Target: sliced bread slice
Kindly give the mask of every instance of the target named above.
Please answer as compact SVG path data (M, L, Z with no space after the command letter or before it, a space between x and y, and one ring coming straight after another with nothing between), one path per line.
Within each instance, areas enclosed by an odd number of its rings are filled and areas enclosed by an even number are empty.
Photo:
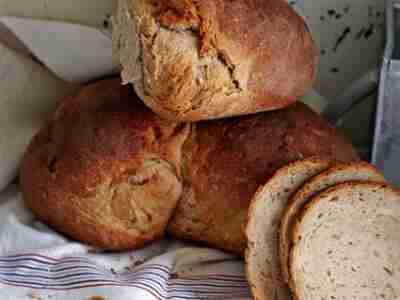
M265 185L259 188L252 200L248 214L248 220L246 228L247 246L245 258L246 258L246 272L254 298L258 300L285 300L289 299L289 289L281 277L278 250L279 246L278 241L279 226L281 217L288 200L291 195L310 178L328 168L332 163L331 161L318 158L310 158L304 160L298 161L279 169Z
M281 220L279 239L279 252L282 272L286 282L290 282L288 267L289 253L291 245L291 230L293 227L293 220L297 219L296 215L312 197L323 190L343 182L350 181L369 181L384 182L385 180L382 174L373 166L365 162L355 162L357 163L339 164L334 166L312 178L299 189L289 201Z
M370 300L381 299L400 299L400 190L382 183L364 182L347 182L333 187L317 195L304 208L294 229L293 238L294 245L291 251L290 264L290 270L295 298L299 300L334 299Z

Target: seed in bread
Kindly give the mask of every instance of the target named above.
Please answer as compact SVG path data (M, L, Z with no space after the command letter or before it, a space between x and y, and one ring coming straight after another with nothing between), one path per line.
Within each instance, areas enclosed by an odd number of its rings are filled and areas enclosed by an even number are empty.
M247 277L250 283L253 296L257 299L274 299L285 300L289 299L289 289L281 278L278 251L278 235L280 220L281 216L289 198L305 181L331 166L331 161L317 158L309 158L311 159L301 160L279 169L267 183L257 191L251 203L248 215L248 221L246 227L247 246L246 253L246 271Z
M308 201L319 192L340 183L348 181L369 181L384 182L385 180L383 175L373 166L365 162L353 162L355 163L337 164L322 173L317 175L304 184L289 201L281 220L280 232L279 236L280 242L280 247L279 252L281 263L282 272L286 282L290 283L289 276L288 264L289 262L289 252L291 245L291 231L293 224L297 219L297 215Z
M317 54L315 45L305 22L284 0L201 0L159 0L119 0L117 8L113 16L113 36L114 52L122 66L122 78L125 83L133 83L138 94L147 105L161 116L172 120L193 121L239 115L283 108L301 98L311 87L315 78Z
M24 157L21 168L21 185L25 201L39 219L68 236L83 242L106 249L119 250L138 248L162 236L166 226L181 195L182 187L180 173L180 149L189 132L189 125L162 120L149 109L126 87L121 86L119 79L101 81L83 88L78 95L65 99L57 110L53 119L48 126L35 136Z
M367 182L351 182L335 186L317 195L305 207L294 230L293 239L294 245L291 252L290 265L290 273L293 280L293 292L297 300L334 299L374 300L379 299L399 299L400 287L400 190L386 184Z

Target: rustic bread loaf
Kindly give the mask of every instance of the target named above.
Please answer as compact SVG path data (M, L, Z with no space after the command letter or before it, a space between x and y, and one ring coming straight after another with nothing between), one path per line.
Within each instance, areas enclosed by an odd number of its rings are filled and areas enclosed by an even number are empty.
M250 205L246 227L247 246L246 251L246 274L251 287L252 293L255 299L280 299L284 300L289 299L289 289L285 284L281 277L280 266L278 252L278 235L280 220L286 205L291 195L293 195L300 186L310 178L326 169L331 165L331 161L317 158L309 158L288 165L280 169L268 180L267 184L258 189Z
M291 252L290 271L295 299L302 300L329 299L366 299L370 300L383 299L399 299L400 291L400 257L399 253L400 245L400 191L386 184L366 182L352 182L338 185L323 192L314 197L305 207L294 230L293 240L294 244Z
M137 248L163 235L167 223L180 197L182 189L180 171L181 147L189 132L189 125L162 120L145 106L128 88L120 85L120 79L100 81L86 87L76 96L64 100L49 125L34 137L23 159L21 170L21 185L27 205L31 208L38 218L63 233L78 240L107 249L118 250Z
M318 115L301 103L297 103L286 109L235 118L189 124L178 123L161 119L143 104L128 87L122 87L116 79L100 82L86 87L76 96L64 100L48 127L36 136L27 151L21 168L21 183L27 203L40 219L66 234L81 241L108 249L125 249L138 247L162 235L166 224L170 220L168 231L175 237L189 239L232 252L243 254L245 246L244 226L250 201L258 186L264 183L280 167L290 162L315 155L346 161L358 160L357 155L352 146ZM173 215L173 211L179 198L180 203Z
M316 53L315 46L305 22L284 0L176 0L172 1L136 0L118 0L118 6L113 17L113 36L114 52L123 67L122 78L125 83L132 83L141 99L158 114L168 119L191 121L224 117L266 111L284 107L297 100L309 90L313 83L316 70Z
M208 245L243 255L246 244L244 230L249 204L258 187L264 184L274 173L279 168L297 160L318 155L323 158L344 161L351 161L359 159L351 144L321 117L299 101L286 109L227 119L196 123L183 149L183 164L184 183L183 194L168 228L168 232L176 237L205 242Z
M291 231L294 225L294 221L298 219L298 215L306 203L314 196L325 189L344 182L351 181L367 181L384 182L385 180L382 174L373 166L365 162L354 162L356 163L338 164L317 175L304 184L290 199L286 207L281 221L279 239L279 252L282 271L285 281L289 283L289 276L290 276L288 268L289 260L289 253L291 246Z

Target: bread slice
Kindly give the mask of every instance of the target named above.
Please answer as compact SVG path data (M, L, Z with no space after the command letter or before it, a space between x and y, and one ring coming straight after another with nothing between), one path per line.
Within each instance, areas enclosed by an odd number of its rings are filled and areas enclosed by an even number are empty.
M325 171L309 180L302 188L300 188L290 200L282 218L279 237L280 241L279 253L281 262L282 273L286 282L290 282L288 267L289 252L291 245L291 231L293 223L292 221L297 219L297 214L312 197L313 196L325 189L340 183L348 181L371 181L384 182L385 180L383 175L373 166L365 162L353 162L355 163L338 164Z
M400 190L383 183L361 182L348 182L333 187L316 196L304 209L295 227L293 237L294 245L291 252L290 271L293 281L293 291L297 300L332 299L400 299Z
M284 300L289 299L289 289L281 278L278 250L278 235L280 219L289 198L305 181L331 166L331 161L317 158L309 158L309 159L298 161L279 169L266 185L260 188L255 195L251 203L248 215L248 222L246 228L247 245L246 254L246 270L248 279L255 299L259 299Z

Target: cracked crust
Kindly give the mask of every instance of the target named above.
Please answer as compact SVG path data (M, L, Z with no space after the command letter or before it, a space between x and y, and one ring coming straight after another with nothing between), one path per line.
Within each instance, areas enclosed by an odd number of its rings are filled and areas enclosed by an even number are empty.
M148 109L128 88L120 85L120 79L97 82L82 89L77 96L64 99L49 125L35 136L27 150L21 166L21 185L25 200L38 218L68 236L86 243L106 249L119 250L138 248L162 236L182 191L180 168L181 148L191 126L162 120Z
M113 35L114 53L123 66L122 76L124 83L133 83L138 94L149 107L164 118L176 120L192 121L246 114L282 108L294 102L306 93L313 84L317 59L314 43L303 19L295 13L285 1L277 0L237 0L233 1L221 0L183 0L165 1L143 0L118 0L118 6L113 17Z
M398 299L400 294L400 287L398 283L400 279L400 263L398 252L400 245L399 225L400 221L400 190L387 184L370 182L347 182L332 187L315 196L304 208L299 216L294 229L292 238L294 243L290 257L290 269L294 298L298 300L331 299Z
M286 282L290 284L289 261L289 254L292 243L291 239L293 226L298 217L299 212L301 212L302 208L316 195L320 192L335 185L349 181L364 181L385 182L385 178L375 167L368 163L364 162L355 162L357 163L337 164L311 179L300 188L291 198L286 208L281 221L280 232L279 236L280 248L279 252L283 276Z
M320 116L301 103L297 103L286 109L235 118L197 123L189 138L185 143L183 151L183 168L185 192L168 227L168 232L176 237L202 242L215 247L242 255L246 246L244 231L249 204L251 199L259 186L264 184L274 173L279 168L291 162L314 156L348 162L359 159L350 143L343 137Z

